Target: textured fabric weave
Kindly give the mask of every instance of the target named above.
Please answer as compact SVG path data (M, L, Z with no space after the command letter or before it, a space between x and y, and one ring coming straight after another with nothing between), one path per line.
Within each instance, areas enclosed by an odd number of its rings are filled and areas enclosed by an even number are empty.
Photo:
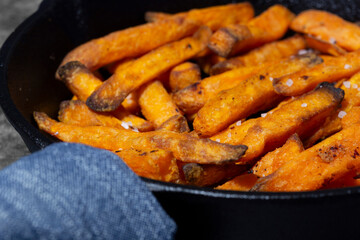
M21 159L0 172L0 239L172 239L176 229L175 223L165 212L141 179L132 172L116 155L110 152L78 144L56 143L40 151Z

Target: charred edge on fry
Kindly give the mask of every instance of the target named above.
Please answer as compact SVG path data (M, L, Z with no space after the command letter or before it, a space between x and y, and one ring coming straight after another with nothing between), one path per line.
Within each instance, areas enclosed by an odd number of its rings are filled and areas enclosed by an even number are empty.
M325 82L321 82L315 89L315 90L322 89L328 91L334 97L334 101L341 102L343 100L345 93L341 88L336 88L334 83Z
M87 68L81 62L77 61L71 61L62 66L58 69L57 74L59 76L59 80L66 82L67 79L72 77L72 75L76 69L77 70L81 69L83 70L87 70Z

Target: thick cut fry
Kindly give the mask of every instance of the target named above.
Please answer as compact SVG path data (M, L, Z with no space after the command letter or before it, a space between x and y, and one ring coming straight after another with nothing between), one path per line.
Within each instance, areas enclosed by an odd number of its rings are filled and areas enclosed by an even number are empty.
M252 169L253 174L260 177L264 177L269 175L276 171L280 167L285 163L293 158L303 151L304 151L303 145L298 135L295 134L290 137L282 147L278 148L273 151L268 153L258 161Z
M181 133L186 132L190 132L190 131L187 120L186 119L183 115L175 115L167 120L159 126L157 130L165 130L177 132Z
M222 61L224 61L227 59L213 53L211 53L206 56L199 58L196 59L201 69L205 74L210 75L211 75L211 70L212 66Z
M233 88L220 92L217 96L207 102L198 112L193 124L195 131L200 135L205 137L214 135L236 121L240 120L260 111L269 109L277 105L284 97L275 93L272 84L271 79L274 78L298 71L304 68L310 68L315 65L320 63L323 60L314 54L308 54L306 55L302 55L283 61L276 65L272 65L264 69L254 76L243 81Z
M147 149L162 149L171 152L175 158L181 161L205 164L220 164L235 161L243 155L247 148L245 145L232 145L219 143L206 139L202 139L196 138L186 133L179 133L168 131L155 131L142 133L116 128L97 126L83 127L61 123L51 119L44 113L34 112L34 117L40 129L52 135L65 142L73 142L86 144L91 146L105 149L113 151L124 149L129 149L135 146L140 146Z
M260 64L266 62L274 62L278 63L280 59L284 59L296 54L302 49L306 48L306 44L304 39L301 35L296 35L285 39L269 43L266 44L247 53L247 54L232 58L218 63L211 68L211 74L213 75L217 74L237 68L243 66L252 66Z
M343 55L347 53L348 52L337 45L337 44L324 41L313 36L307 35L305 35L305 39L307 44L309 48L320 51L322 53L329 54L333 56L338 56Z
M211 34L210 28L205 27L201 27L199 31L193 36L163 46L137 59L129 66L121 71L117 72L96 90L92 94L87 100L87 105L92 109L96 111L111 111L115 109L119 106L129 93L136 89L143 84L148 82L182 62L191 58L206 48L206 45Z
M64 65L58 69L59 79L63 81L71 92L77 97L77 99L81 100L85 102L92 92L100 86L103 82L99 79L92 73L82 64L79 62L75 61L73 62L69 62ZM135 112L138 108L137 99L137 95L136 91L129 94L127 98L124 101L122 105L126 109L130 112Z
M201 80L201 73L200 69L198 65L190 62L186 62L177 66L170 71L169 81L169 85L171 89L172 92L175 92L188 86Z
M77 47L66 55L60 66L61 66L71 61L78 61L85 65L88 69L93 70L97 69L110 63L121 59L139 56L151 50L170 42L175 41L192 34L198 29L199 25L193 21L189 21L181 17L177 17L153 23L149 23L129 28L111 33L110 34L100 38L92 40Z
M146 119L152 123L156 128L172 117L180 114L180 111L172 100L171 96L169 95L163 86L158 80L154 82L150 83L144 87L140 94L139 99L139 104L141 108L142 113Z
M176 160L170 152L159 149L151 149L147 150L142 148L133 148L131 149L127 149L115 151L115 152L128 166L131 169L139 176L162 181L178 183L181 183L179 171Z
M346 21L338 16L329 12L318 10L307 10L299 14L291 23L290 28L295 31L304 33L312 35L317 37L328 42L334 42L345 49L351 51L355 50L360 49L360 27L353 23Z
M356 108L356 106L360 106L360 93L358 89L360 85L360 73L356 73L356 74L352 76L349 80L344 81L339 85L344 91L345 95L340 108L330 116L326 120L321 128L313 135L304 141L305 148L308 148L315 144L316 142L325 138L341 130L343 122L342 119L343 117L347 118L347 114L354 108Z
M264 178L260 178L252 189L254 191L309 191L319 189L347 174L350 170L356 170L360 169L360 138L358 137L360 133L360 124L355 124L350 127L343 130L335 134L316 145L304 151L285 164L272 174Z
M256 175L249 173L245 173L236 177L217 187L216 188L216 189L221 190L242 191L249 191L254 185L258 178Z
M350 77L357 72L360 71L360 61L358 60L360 57L360 49L359 51L351 52L342 56L324 58L324 62L310 69L304 69L289 75L278 78L273 81L274 90L279 94L287 96L291 96L300 95L314 88L315 86L324 81L330 82L334 82L339 80L343 78Z
M184 172L185 183L191 185L205 187L217 185L219 182L223 182L227 180L231 179L236 176L247 170L250 167L245 165L229 164L216 165L210 164L205 164L187 163L182 166L183 174Z
M209 46L210 49L218 55L222 57L227 57L230 53L232 49L233 46L238 42L253 38L253 36L249 28L245 25L236 24L232 24L225 27L221 28L214 33L210 39Z
M87 107L85 103L80 100L74 100L70 101L63 101L60 105L60 109L58 118L62 122L68 124L82 126L104 126L120 128L130 128L141 132L150 131L154 129L153 125L149 122L141 118L134 115L129 114L123 109L124 113L120 113L120 109L117 110L117 114L98 113L91 110Z
M243 164L247 164L254 159L263 155L268 152L273 150L283 145L289 137L295 133L297 133L301 139L305 139L312 135L323 123L325 119L338 109L344 96L343 90L336 88L331 84L325 82L319 85L316 89L297 98L283 105L264 117L259 117L256 125L249 129L246 136L240 143L249 147L246 153L238 162ZM233 144L237 144L235 138Z
M152 22L162 21L167 19L171 17L183 17L188 20L190 20L209 27L213 30L216 30L224 26L235 23L246 23L254 17L254 10L252 6L249 2L241 2L243 3L238 3L216 6L206 8L198 9L193 9L187 12L178 13L174 15L158 12L147 12L145 16L145 20Z
M202 108L207 101L223 90L229 89L236 86L241 82L252 76L253 76L263 69L266 65L257 65L259 66L243 67L217 75L208 77L197 83L195 83L173 94L173 98L177 106L184 112L188 114L196 113L200 108Z
M228 43L233 43L226 46L222 45L221 44L222 48L219 48L220 45L216 44L215 40L217 34L221 32L221 39L225 38L234 39L232 32L234 31L223 29L221 31L215 32L209 44L209 48L216 53L221 56L225 57L234 55L240 52L244 52L269 42L282 38L287 31L290 24L294 17L294 14L285 7L281 5L274 5L255 18L250 21L246 25L252 36L250 38L246 35L243 37L237 36L238 41L231 41ZM223 37L225 33L229 33L227 37ZM232 29L236 28L236 26L231 26ZM238 27L243 28L243 25ZM242 32L247 32L243 30Z
M338 179L336 179L327 185L319 189L332 189L348 187L355 187L360 186L360 182L359 175L360 175L359 171L350 171Z

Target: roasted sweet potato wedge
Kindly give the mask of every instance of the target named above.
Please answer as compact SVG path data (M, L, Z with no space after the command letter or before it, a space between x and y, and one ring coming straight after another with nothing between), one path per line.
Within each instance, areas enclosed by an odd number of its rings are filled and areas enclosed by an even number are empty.
M251 34L250 38L247 36L246 31L243 30L239 31L240 35L233 36L236 26L232 25L230 30L222 29L215 32L209 44L209 48L214 52L223 57L232 56L240 52L248 51L263 44L282 38L287 31L289 26L295 15L285 7L281 5L274 5L250 21L246 25ZM222 39L233 39L236 41L227 41L228 45L223 44L221 45L217 44ZM219 33L221 39L215 41L216 37ZM238 26L238 28L243 29L243 26ZM245 33L245 35L241 37L241 33ZM229 36L223 36L227 34Z
M177 183L181 183L179 171L176 160L170 152L159 149L152 149L134 148L129 149L119 150L115 151L115 152L128 166L131 169L139 176L161 181L172 182Z
M172 17L184 17L185 19L199 23L201 25L205 25L209 27L213 30L216 30L223 26L235 23L246 23L254 17L254 10L252 6L249 2L243 2L239 3L236 3L216 6L198 9L193 9L187 12L183 12L175 14L174 15L160 12L147 12L145 15L145 19L150 22L156 22L165 20Z
M258 161L252 169L252 173L259 177L264 177L269 175L276 171L280 167L285 163L293 158L303 151L304 151L304 147L298 135L295 133L286 141L284 145L278 148L273 151L269 152Z
M305 54L283 61L276 65L272 65L262 70L255 75L241 82L233 88L222 91L218 95L207 102L198 112L193 124L195 131L200 135L206 137L211 136L225 128L236 121L246 118L252 114L269 109L276 106L284 97L274 92L271 79L304 69L310 68L322 62L321 58L314 54Z
M211 74L214 75L237 68L243 66L252 66L260 64L266 62L270 62L277 63L281 60L297 54L301 50L306 48L306 43L304 38L300 35L296 35L285 39L268 43L249 52L243 55L238 56L218 63L214 65L211 69Z
M312 9L305 11L301 12L291 23L290 28L295 31L304 33L309 34L328 42L332 42L347 50L352 51L360 49L360 27L353 23L349 22L334 14L326 11Z
M126 98L128 94L144 84L152 80L163 73L164 73L180 63L193 57L205 49L209 38L211 34L211 30L206 27L201 27L199 31L191 37L167 44L152 51L135 60L131 65L121 71L118 71L96 90L92 94L87 100L87 105L92 109L96 111L111 111L116 109L122 102Z
M233 145L218 143L208 139L201 139L194 137L187 133L179 133L168 131L156 131L141 133L129 130L124 130L117 128L98 126L83 127L61 123L50 118L44 113L34 112L34 117L40 129L54 136L63 141L81 143L96 147L114 151L125 149L130 149L136 146L148 149L162 149L171 152L175 158L181 161L205 164L221 164L235 161L241 157L245 152L247 147L243 145Z
M293 96L300 95L314 88L315 86L324 81L330 82L334 82L347 77L350 77L354 74L360 71L360 61L358 61L360 54L360 50L357 51L348 53L348 54L336 57L331 57L323 58L324 62L312 68L308 69L304 69L289 75L278 78L273 81L274 90L279 94L287 96Z
M253 174L249 173L244 173L232 179L221 185L216 187L215 189L222 190L241 191L248 191L252 188L259 177Z
M126 58L139 56L145 53L161 46L167 43L181 39L194 33L199 27L198 23L184 19L184 17L176 17L174 18L170 18L163 21L158 21L153 23L149 23L121 30L111 33L103 37L89 41L79 46L67 54L63 60L60 66L72 61L79 61L92 71L115 61Z
M252 191L306 191L317 190L342 177L352 170L358 170L360 167L360 138L358 137L360 133L360 124L354 124L350 127L342 130L310 148L304 151L285 164L272 174L264 178L260 178L252 189Z
M174 116L173 116L160 125L157 129L158 130L165 130L177 132L181 133L186 132L190 132L190 129L186 118L182 115L176 115Z
M305 35L305 38L307 46L312 49L319 51L322 53L327 54L329 54L333 56L338 56L343 55L347 53L347 51L339 46L335 43L333 42L329 42L322 40L310 35Z

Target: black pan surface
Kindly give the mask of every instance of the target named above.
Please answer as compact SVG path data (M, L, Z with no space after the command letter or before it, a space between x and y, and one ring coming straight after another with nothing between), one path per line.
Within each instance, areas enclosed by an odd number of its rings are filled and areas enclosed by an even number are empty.
M118 1L112 0L47 0L42 3L38 11L20 25L4 44L0 53L0 104L9 121L20 134L31 152L37 151L57 140L38 130L32 116L32 111L43 111L55 118L60 101L70 98L71 94L61 82L55 80L54 74L64 55L76 46L90 39L102 36L112 31L144 23L144 13L149 10L173 13L190 9L222 4L231 2L224 0L147 0ZM209 189L183 186L144 179L152 191L169 215L174 218L178 225L177 239L346 239L357 239L360 233L357 218L360 214L360 188L353 188L297 193L255 193L220 191ZM283 4L296 13L309 8L324 9L335 13L350 21L360 21L360 1L354 0L339 1L333 0L326 1L302 0L255 0L251 2L258 13L276 3Z

